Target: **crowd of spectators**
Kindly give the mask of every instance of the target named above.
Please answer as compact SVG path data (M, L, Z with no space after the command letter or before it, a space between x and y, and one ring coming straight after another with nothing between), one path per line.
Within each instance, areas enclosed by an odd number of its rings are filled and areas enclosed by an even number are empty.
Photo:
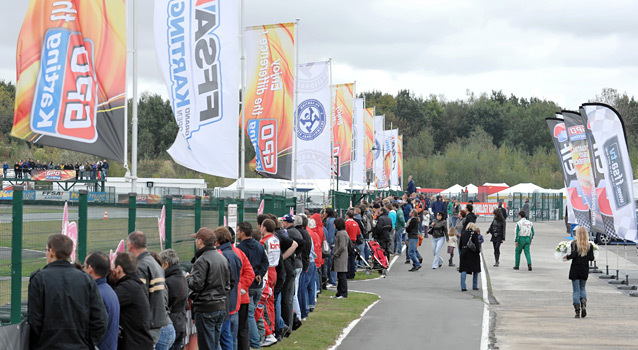
M109 164L106 159L93 162L79 163L81 162L69 163L55 163L51 161L49 163L43 162L42 164L40 160L35 160L29 159L16 161L13 166L14 178L21 179L32 179L33 171L46 170L68 170L75 171L75 180L105 180L109 169ZM3 164L3 178L8 178L9 164L5 161Z

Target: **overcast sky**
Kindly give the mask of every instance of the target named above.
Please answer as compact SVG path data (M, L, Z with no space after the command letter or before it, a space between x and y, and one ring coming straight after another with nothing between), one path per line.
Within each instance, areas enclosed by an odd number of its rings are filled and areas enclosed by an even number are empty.
M245 0L245 26L301 20L299 29L300 63L333 59L333 83L357 81L356 91L380 90L394 95L400 89L409 89L421 96L444 95L448 100L465 98L468 90L477 93L498 90L521 97L535 97L553 100L566 109L575 109L609 86L633 96L638 92L638 0L595 1L551 0L518 1L438 0ZM166 89L155 58L152 31L153 0L138 0L140 91L149 91L166 95ZM15 81L15 49L19 30L27 8L28 0L2 0L3 9L0 13L0 50L0 79Z

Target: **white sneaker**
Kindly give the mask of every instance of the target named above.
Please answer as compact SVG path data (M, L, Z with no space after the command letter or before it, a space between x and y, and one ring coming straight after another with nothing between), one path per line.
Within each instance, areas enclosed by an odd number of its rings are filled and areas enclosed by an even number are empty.
M335 288L338 286L329 283L325 286L328 288Z
M261 344L261 347L268 347L273 345L277 343L277 339L273 336L275 335L269 334L271 335L267 336Z

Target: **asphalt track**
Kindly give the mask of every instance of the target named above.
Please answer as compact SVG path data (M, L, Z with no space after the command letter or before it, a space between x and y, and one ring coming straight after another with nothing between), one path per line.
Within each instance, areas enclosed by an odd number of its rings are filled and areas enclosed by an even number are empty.
M424 259L422 269L416 272L407 272L411 265L404 264L404 254L394 263L386 278L364 281L348 281L349 290L363 291L377 294L382 298L373 308L369 310L338 347L339 350L378 349L478 349L481 344L484 305L482 287L479 279L479 291L472 291L470 275L467 280L470 291L460 292L460 276L455 267L444 266L436 271L431 268L433 258L430 239L426 239L419 250ZM455 262L458 267L458 257L455 255ZM449 257L446 252L442 257L445 259Z

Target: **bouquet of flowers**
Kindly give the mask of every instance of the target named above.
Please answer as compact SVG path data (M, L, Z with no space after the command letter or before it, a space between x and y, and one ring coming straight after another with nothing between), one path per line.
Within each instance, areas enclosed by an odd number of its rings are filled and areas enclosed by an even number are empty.
M566 255L572 254L571 253L571 242L569 241L561 241L557 246L554 252L554 257L557 259L562 259L565 261L567 260L562 258ZM588 242L591 244L594 250L594 254L596 260L597 259L599 255L599 249L598 245L593 242Z
M563 259L564 255L569 255L571 252L571 242L569 241L561 241L557 246L554 252L554 255L555 259Z

